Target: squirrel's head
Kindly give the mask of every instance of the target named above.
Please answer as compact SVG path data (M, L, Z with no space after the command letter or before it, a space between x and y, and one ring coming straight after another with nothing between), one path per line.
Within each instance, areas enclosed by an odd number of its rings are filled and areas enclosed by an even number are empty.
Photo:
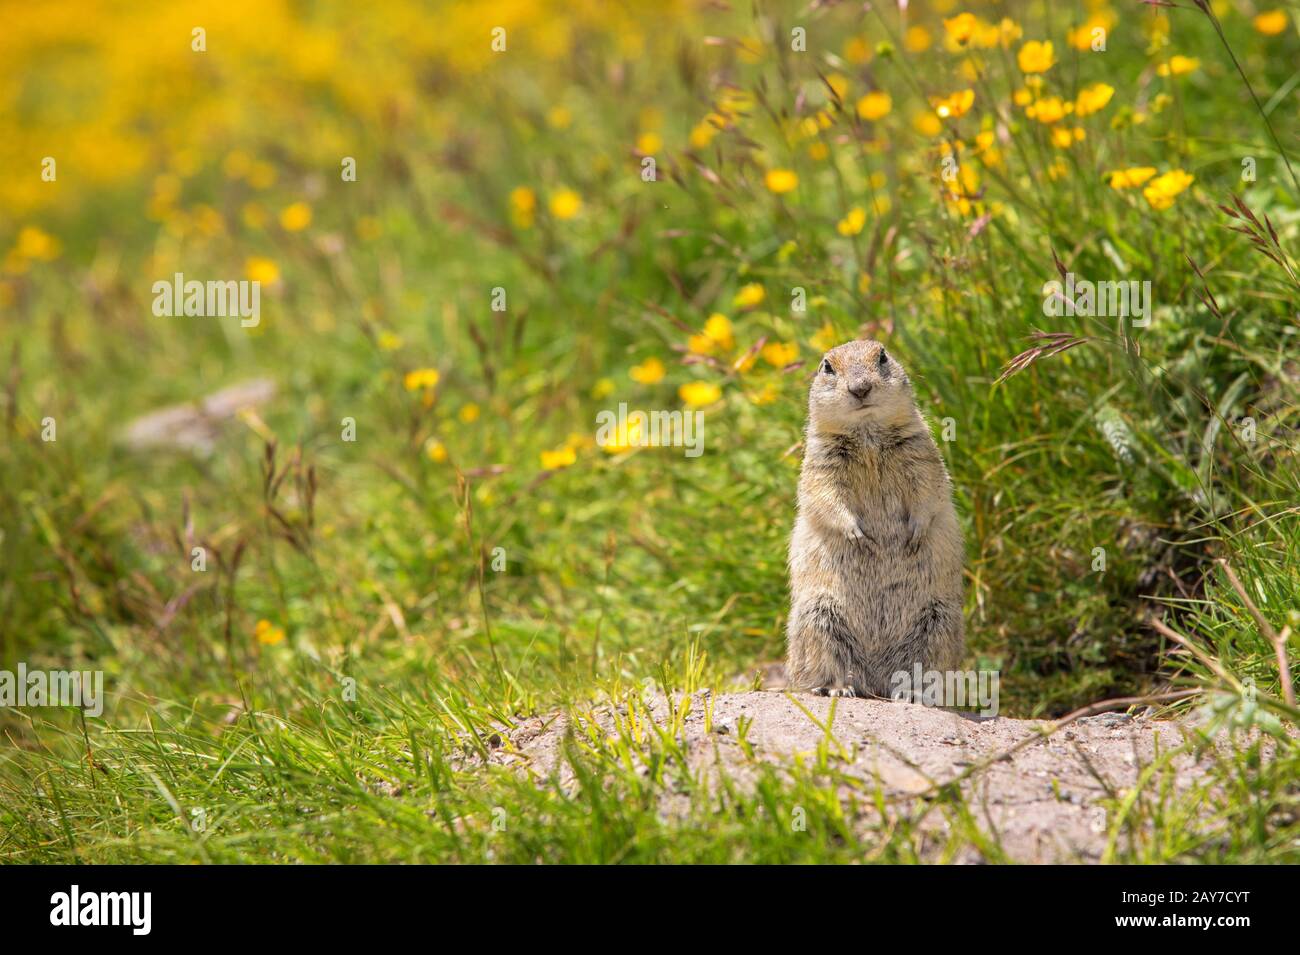
M883 425L901 422L912 415L914 407L910 380L906 372L879 342L857 339L835 347L824 355L814 375L810 390L810 421L816 429L828 432L848 432L869 424Z

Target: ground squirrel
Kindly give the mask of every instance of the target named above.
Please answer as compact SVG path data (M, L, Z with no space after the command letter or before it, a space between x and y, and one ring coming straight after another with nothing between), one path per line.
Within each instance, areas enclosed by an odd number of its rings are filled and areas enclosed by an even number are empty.
M798 512L789 548L791 610L787 626L790 687L829 695L890 697L893 675L899 671L956 669L963 652L963 544L945 464L915 403L909 377L898 362L878 342L863 340L840 345L825 354L811 384L803 463L798 488Z

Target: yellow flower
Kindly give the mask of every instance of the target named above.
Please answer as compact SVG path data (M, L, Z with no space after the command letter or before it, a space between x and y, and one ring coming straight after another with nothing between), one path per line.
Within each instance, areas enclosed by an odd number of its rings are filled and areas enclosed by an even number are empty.
M591 395L594 399L599 400L605 398L614 393L616 386L613 380L606 377L598 380L593 386L591 390Z
M860 118L870 121L875 121L881 119L891 111L892 101L890 94L884 91L877 90L869 92L858 100L856 108Z
M1085 138L1085 131L1079 127L1054 126L1050 132L1051 141L1056 148L1066 149Z
M937 115L941 118L959 118L967 113L973 104L975 96L974 89L967 89L950 94L945 97L931 97L930 101Z
M932 37L929 30L919 24L908 28L904 35L903 44L906 50L910 52L925 52L932 44Z
M749 283L742 287L736 294L732 303L738 308L746 309L755 307L763 302L765 298L765 287L759 283Z
M36 226L24 226L19 232L15 244L14 251L17 256L24 259L33 260L50 261L58 257L61 251L60 241Z
M792 342L782 343L773 342L764 346L761 351L762 359L775 368L783 368L797 360L799 352L798 345Z
M637 138L636 145L636 150L643 155L652 155L658 152L662 148L663 142L658 133L652 132L644 132Z
M270 259L262 257L251 257L246 260L245 267L246 276L251 281L256 281L264 285L271 285L279 281L280 273L277 265Z
M726 316L720 313L713 313L707 318L704 329L704 335L717 344L720 349L728 351L735 347L732 324Z
M448 457L448 453L444 444L439 440L431 438L426 444L425 451L429 459L436 463L442 463L446 461Z
M1155 167L1133 167L1126 169L1109 172L1109 184L1112 189L1120 190L1140 186L1154 176L1156 172Z
M1053 124L1059 122L1069 112L1073 109L1073 105L1064 101L1059 97L1054 96L1038 100L1026 109L1026 115L1044 124Z
M765 176L765 184L768 190L778 195L790 192L798 186L798 176L794 171L786 169L770 169Z
M561 105L557 105L550 108L547 113L547 123L553 128L562 130L567 128L571 125L572 119L572 114L569 109Z
M423 368L407 372L404 377L404 386L406 390L411 391L422 389L432 389L439 383L440 375L436 369L430 368Z
M640 418L634 418L618 428L613 435L600 442L601 449L607 453L613 454L621 452L640 445L642 425Z
M301 231L311 224L312 216L312 210L306 202L296 202L284 208L280 214L280 225L285 231L294 232Z
M852 236L860 234L866 223L866 212L861 206L854 206L848 213L837 225L837 231L842 236Z
M552 194L549 200L549 208L552 216L560 220L569 220L577 216L582 208L582 198L572 189L564 188Z
M377 341L378 347L384 351L395 351L399 349L403 346L403 339L395 333L389 330L384 330L379 335Z
M532 228L536 207L536 194L530 187L520 186L512 190L509 196L512 220L518 228Z
M1067 44L1076 50L1087 51L1091 49L1095 39L1100 37L1112 27L1115 21L1113 12L1106 10L1092 13L1088 19L1078 26L1067 30ZM1103 31L1100 35L1097 31Z
M1252 22L1256 31L1266 36L1276 36L1284 31L1289 20L1286 13L1283 9L1276 9L1263 12L1254 17Z
M663 380L667 371L663 362L656 357L650 357L640 364L632 367L629 372L629 376L635 381L642 384L655 384Z
M757 405L765 405L770 404L776 401L779 395L775 386L770 382L764 384L758 391L748 393L747 396L751 402Z
M689 136L689 142L691 147L698 150L706 148L717 134L727 123L727 118L717 113L712 113L702 121L693 127Z
M959 46L963 46L970 41L979 25L975 16L968 12L962 12L954 17L943 20L945 31L949 39Z
M850 84L848 78L838 73L832 73L825 77L825 83L833 92L838 100L843 101L847 95Z
M1081 89L1077 97L1075 105L1077 115L1081 117L1100 111L1108 104L1114 93L1114 88L1105 83L1096 83Z
M1200 64L1199 59L1174 54L1167 63L1158 64L1157 73L1160 77L1178 76L1192 72L1199 68Z
M828 321L810 338L810 342L813 348L819 353L828 351L837 344L837 336L833 327Z
M1055 64L1053 45L1051 41L1029 41L1021 46L1017 54L1017 62L1020 69L1023 73L1032 74L1044 73Z
M872 57L871 46L866 38L859 36L854 36L845 41L843 48L843 55L845 60L854 65L863 65L869 62Z
M1183 170L1177 169L1166 173L1153 180L1144 188L1143 193L1149 204L1156 210L1164 210L1171 206L1176 196L1187 189L1194 182L1194 177Z
M571 445L567 444L558 449L550 451L543 451L540 456L542 468L546 470L556 470L573 465L576 461L576 451Z
M467 424L471 424L475 422L479 419L481 412L480 407L475 403L470 402L461 407L458 413L459 420L463 423Z
M273 645L282 642L285 638L285 633L282 628L275 626L265 619L260 619L255 626L255 635L259 643L266 645Z
M942 122L934 112L927 110L920 110L913 116L913 128L922 135L931 137L939 135L942 131Z
M678 392L680 397L690 408L698 408L712 404L721 398L721 389L713 383L701 381L694 381L681 385Z

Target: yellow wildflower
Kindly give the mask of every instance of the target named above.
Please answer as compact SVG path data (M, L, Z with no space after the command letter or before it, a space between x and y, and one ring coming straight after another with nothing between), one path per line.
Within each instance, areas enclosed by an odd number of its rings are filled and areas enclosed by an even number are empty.
M907 51L919 53L928 49L932 44L932 37L928 29L920 25L915 25L908 28L904 35L903 44Z
M635 381L642 384L656 384L664 379L666 372L665 364L656 357L650 357L640 364L632 367L629 372L629 376Z
M704 328L704 335L714 342L723 351L730 351L735 345L732 325L729 319L721 313L712 313L706 320Z
M652 155L658 152L662 148L663 142L658 133L654 132L644 132L637 138L636 145L636 150L643 155Z
M858 100L856 108L860 118L870 121L875 121L881 119L891 111L892 101L890 94L884 91L876 90L868 93Z
M843 219L838 222L837 231L842 236L851 236L858 235L863 230L866 220L866 212L861 206L854 206Z
M959 46L964 46L972 39L979 25L975 16L968 12L962 12L951 18L944 19L943 23L947 36L951 41Z
M945 97L930 97L931 104L940 118L959 118L967 113L973 104L975 96L974 89L967 89L950 94Z
M379 348L383 351L395 351L401 348L404 343L402 338L395 333L389 330L383 330L378 336L377 343Z
M1060 121L1069 112L1073 110L1073 104L1064 101L1059 97L1053 96L1038 100L1026 109L1026 115L1044 124L1054 124Z
M761 351L762 359L775 368L782 368L797 360L799 352L798 345L792 342L784 343L771 342L765 345Z
M404 386L406 390L411 391L422 389L432 389L439 383L440 375L436 369L430 368L422 368L407 372L404 377Z
M1126 169L1109 172L1109 184L1112 189L1120 190L1140 186L1153 177L1157 173L1155 167L1133 167Z
M738 308L747 309L755 307L765 301L765 287L759 283L750 283L743 286L736 294L732 303Z
M872 57L871 46L866 38L859 36L854 36L845 41L843 48L843 55L845 60L854 65L863 65L869 62Z
M245 274L250 281L256 281L264 285L271 285L279 281L280 273L277 265L270 259L262 257L251 257L246 260L245 267Z
M519 228L531 228L534 222L536 206L536 194L532 189L526 186L518 186L511 191L509 198L512 222Z
M1077 115L1081 117L1100 111L1108 104L1114 93L1114 88L1108 84L1099 82L1083 88L1078 94L1075 105Z
M1053 45L1051 41L1029 41L1021 46L1017 54L1017 62L1020 69L1023 73L1032 74L1044 73L1052 67L1056 61L1054 56Z
M280 225L285 231L294 232L303 230L310 225L312 218L312 210L306 202L296 202L284 208L280 214Z
M837 344L837 336L835 330L831 324L827 322L810 338L810 342L813 348L818 352L825 352L829 350Z
M274 625L266 619L260 619L255 626L255 635L258 642L264 645L273 645L282 642L285 638L285 633L283 629Z
M1276 36L1284 31L1288 22L1288 17L1285 11L1281 9L1275 9L1268 11L1262 12L1255 16L1252 23L1256 31L1265 36Z
M1200 64L1199 59L1176 54L1166 63L1159 64L1157 68L1157 74L1162 77L1177 76L1192 72L1199 68Z
M540 456L542 468L546 470L556 470L573 465L576 461L576 451L571 445L567 444L558 449L549 451L542 451Z
M582 198L572 189L564 188L552 194L549 200L549 209L552 216L560 220L570 220L577 216L582 208Z
M593 386L591 390L591 395L594 399L599 400L607 397L614 393L616 386L612 379L606 377L598 380Z
M1175 197L1189 187L1194 180L1193 176L1180 169L1176 169L1166 173L1151 181L1143 190L1143 194L1153 209L1162 210L1169 208L1173 203Z
M768 190L778 195L790 192L798 186L798 176L794 171L786 169L770 169L765 176L765 184Z
M464 405L459 409L458 416L460 421L465 424L471 424L477 421L481 414L481 408L475 403L471 402Z
M713 383L702 381L694 381L681 385L678 392L682 401L686 403L688 407L697 408L712 404L721 398L721 389Z

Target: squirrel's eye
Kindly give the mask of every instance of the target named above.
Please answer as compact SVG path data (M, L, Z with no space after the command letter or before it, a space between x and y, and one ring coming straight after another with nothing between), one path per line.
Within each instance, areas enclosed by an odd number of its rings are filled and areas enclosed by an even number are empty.
M879 356L879 365L883 368L888 365L888 357L886 351L882 349Z
M824 359L820 371L825 374L833 375L835 374L834 370L827 359Z

